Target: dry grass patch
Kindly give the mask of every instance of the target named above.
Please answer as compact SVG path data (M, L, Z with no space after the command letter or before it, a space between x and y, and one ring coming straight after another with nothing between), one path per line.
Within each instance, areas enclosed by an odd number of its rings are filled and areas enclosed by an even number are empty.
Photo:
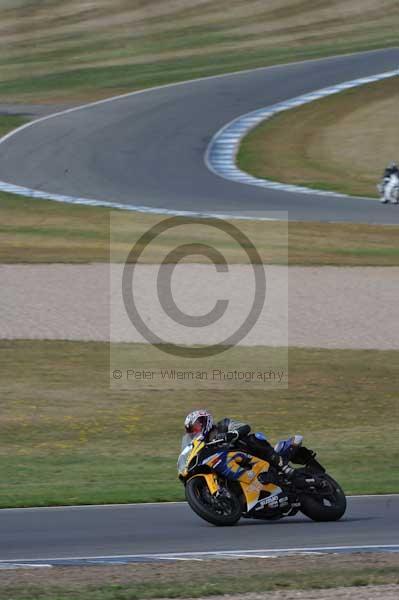
M3 102L36 101L40 102L92 99L163 83L234 70L359 50L366 50L398 45L399 9L395 0L385 0L383 11L378 0L335 0L329 3L306 0L263 1L259 0L213 0L153 0L149 1L105 0L84 1L80 0L3 0L0 7L0 31L3 47L0 57L0 97Z
M399 127L395 118L399 97L399 83L397 77L347 91L282 113L265 122L248 135L242 143L238 157L238 162L241 168L259 177L322 189L329 189L355 195L377 197L376 184L388 162L399 159L398 146Z
M90 207L63 204L20 197L0 192L0 205L2 216L0 227L0 263L75 263L108 262L110 254L110 224L112 215L112 261L122 261L135 242L150 228L161 221L165 217ZM287 227L288 231L288 261L290 265L395 266L399 265L399 226L392 226L316 223L232 221L234 225L250 238L265 264L287 264ZM208 227L200 226L203 221L199 220L198 232L192 228L190 242L200 242L217 245L230 264L243 262L243 251L224 234ZM181 233L176 229L154 241L143 256L143 262L156 263L163 260L167 253L183 242L187 243L186 230L183 226ZM202 259L196 255L192 260L197 263Z
M96 566L67 568L57 567L49 571L45 569L9 571L2 572L0 591L4 600L21 600L29 597L39 600L79 600L83 597L88 600L134 600L139 598L182 597L201 597L219 594L237 594L285 589L290 590L389 584L396 584L398 580L397 573L399 558L397 554L353 554L349 555L327 555L320 557L289 557L265 560L257 558L234 560L234 571L230 560L220 560L188 563L175 562L148 564L134 564L126 566Z

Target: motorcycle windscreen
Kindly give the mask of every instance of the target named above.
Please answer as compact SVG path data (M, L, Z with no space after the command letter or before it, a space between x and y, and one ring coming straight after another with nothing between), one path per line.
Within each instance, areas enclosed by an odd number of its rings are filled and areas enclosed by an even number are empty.
M193 440L203 436L196 434L189 434L187 433L183 435L181 445L181 452L177 462L177 468L179 473L184 472L187 466L190 456L192 448Z

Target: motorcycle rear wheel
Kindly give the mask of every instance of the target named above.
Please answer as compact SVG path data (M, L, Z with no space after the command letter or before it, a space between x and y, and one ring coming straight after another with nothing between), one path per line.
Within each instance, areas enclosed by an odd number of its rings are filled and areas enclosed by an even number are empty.
M347 504L345 495L341 487L333 478L326 474L321 476L327 483L332 493L322 498L312 495L302 495L301 500L301 510L306 516L315 521L321 522L334 521L339 520L345 513Z
M194 476L186 483L185 490L186 499L193 511L204 520L217 526L227 526L236 524L239 520L242 514L241 503L238 497L231 493L225 496L218 498L213 497L210 493L208 487L204 478L200 476Z

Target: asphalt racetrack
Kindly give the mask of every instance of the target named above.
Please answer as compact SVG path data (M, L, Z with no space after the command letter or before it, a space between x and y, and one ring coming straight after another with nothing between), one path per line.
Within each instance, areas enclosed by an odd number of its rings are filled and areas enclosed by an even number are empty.
M134 556L137 561L144 555L174 553L287 549L300 548L391 546L396 545L399 551L399 495L386 496L349 497L347 512L341 521L329 523L314 523L302 515L273 522L266 522L242 519L235 527L218 528L208 524L195 515L185 503L131 505L29 509L7 509L0 511L0 562L7 560L17 562L32 559L51 559L71 557L95 557Z
M399 48L250 71L161 88L80 109L39 122L9 138L0 147L0 180L53 193L149 207L200 212L263 211L288 211L290 220L341 221L382 223L399 223L399 206L381 206L376 200L339 198L262 189L227 181L210 172L204 164L204 154L213 135L225 124L239 115L321 88L394 69L399 66ZM73 557L91 557L153 554L336 547L399 546L399 496L350 497L346 516L338 523L315 523L301 516L274 522L243 520L233 528L217 528L203 522L184 504L139 505L29 509L6 509L0 511L0 562Z
M336 84L399 68L399 52L396 48L260 69L160 88L83 108L36 123L6 140L0 147L0 180L48 192L130 205L198 212L227 214L233 211L287 211L290 220L340 221L389 224L399 222L399 207L381 205L376 200L339 197L329 197L258 188L225 180L209 171L204 162L204 154L213 135L228 122L242 114Z

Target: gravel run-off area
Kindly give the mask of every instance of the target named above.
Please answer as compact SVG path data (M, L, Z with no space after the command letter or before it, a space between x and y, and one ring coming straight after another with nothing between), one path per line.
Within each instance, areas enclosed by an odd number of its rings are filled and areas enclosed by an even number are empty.
M257 345L309 347L355 349L399 349L399 320L397 316L399 292L399 267L363 268L257 266L265 269L267 290L265 303L258 320L241 343L250 346ZM122 265L93 264L89 265L0 265L0 339L53 339L91 341L140 342L145 341L132 324L126 312L122 299ZM211 311L219 299L228 299L229 303L224 315L211 326L197 327L179 325L167 316L159 301L159 297L168 300L161 283L161 297L157 291L158 265L138 265L135 270L133 288L136 305L145 322L164 339L175 343L206 344L224 339L248 314L254 298L254 275L251 267L244 265L230 265L227 273L218 273L213 265L180 264L171 275L171 288L174 301L182 312L191 315L201 315Z

